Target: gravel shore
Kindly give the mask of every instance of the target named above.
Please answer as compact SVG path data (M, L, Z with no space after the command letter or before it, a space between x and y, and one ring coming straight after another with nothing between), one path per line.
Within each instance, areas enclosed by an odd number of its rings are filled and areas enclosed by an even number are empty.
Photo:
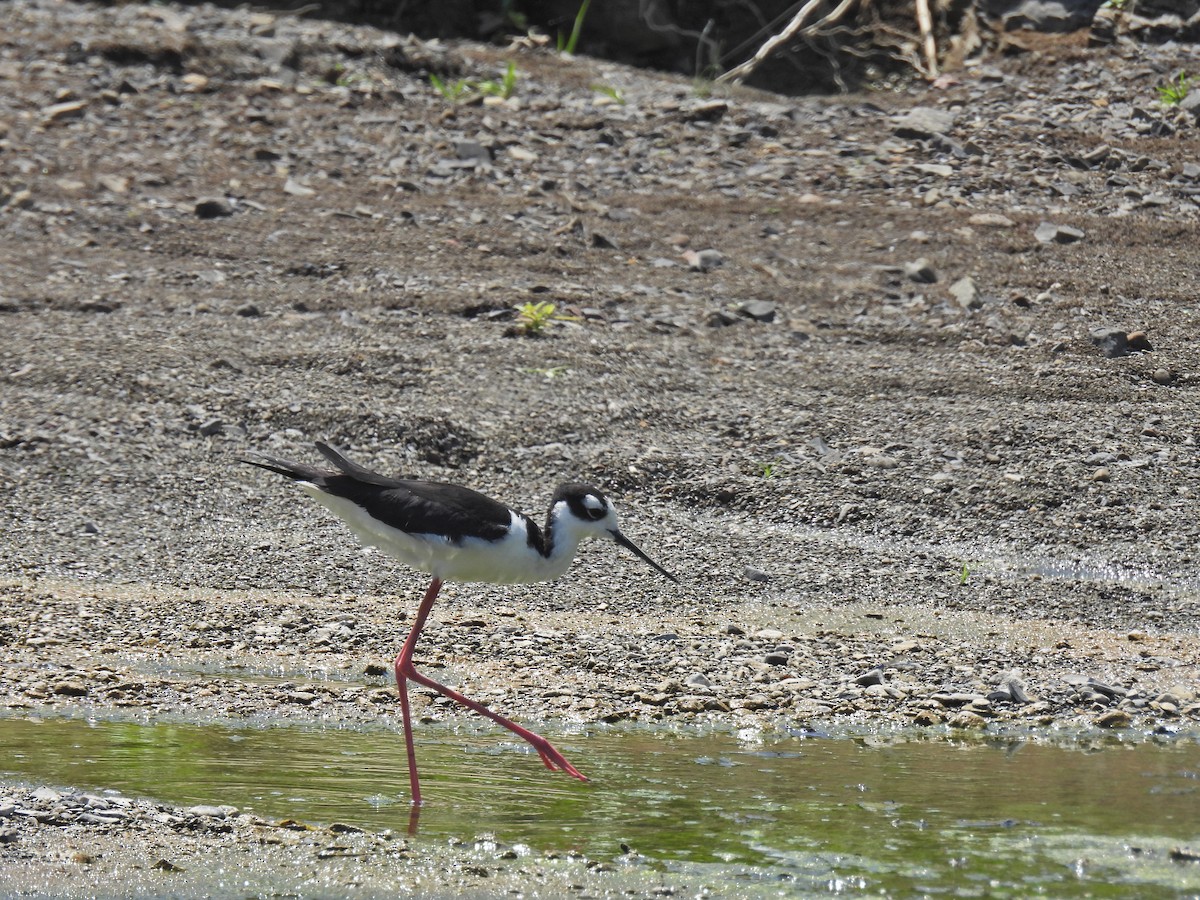
M0 109L0 490L0 712L192 717L200 721L367 722L396 710L387 670L425 583L414 573L360 549L349 533L299 493L235 460L249 449L316 462L311 441L325 438L376 470L467 483L539 517L557 481L591 480L617 502L625 532L683 581L675 587L617 548L589 546L564 580L525 588L447 585L417 654L423 666L522 721L942 729L1194 732L1200 721L1198 519L1200 131L1192 114L1159 104L1155 88L1188 61L1185 47L1085 47L1075 36L1029 37L934 88L801 100L727 90L524 48L430 45L364 28L205 7L10 2L1 10ZM429 87L428 73L479 83L499 76L510 58L519 72L514 95L453 103ZM29 816L0 851L44 867L57 850L53 820ZM530 336L512 308L546 300L562 317ZM418 716L435 722L458 714L439 698L417 694ZM236 826L219 837L234 850L259 826ZM100 841L122 834L120 818L94 828ZM34 802L11 784L0 803Z

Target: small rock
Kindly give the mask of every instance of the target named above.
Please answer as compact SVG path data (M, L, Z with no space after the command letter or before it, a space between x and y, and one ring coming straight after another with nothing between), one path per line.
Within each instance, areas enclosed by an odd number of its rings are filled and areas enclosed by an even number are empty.
M1161 385L1169 385L1175 380L1176 376L1172 369L1161 367L1154 370L1151 376L1154 381Z
M1127 727L1131 724L1132 720L1129 714L1122 710L1111 710L1104 713L1094 720L1094 724L1099 727L1109 729L1123 728Z
M949 111L928 107L915 107L896 117L892 132L899 138L923 140L947 133L954 126L955 114Z
M764 657L764 662L770 665L779 666L783 666L787 665L790 659L789 654L776 651L768 652Z
M975 310L982 307L983 303L976 285L974 281L970 276L966 276L953 283L949 288L950 293L964 310Z
M701 673L695 672L685 678L684 683L685 685L701 687L710 687L712 683L708 677Z
M194 214L200 219L211 219L233 215L234 209L231 203L224 198L202 198L195 203Z
M123 194L128 192L130 180L127 176L111 175L102 175L97 178L97 184L104 189L114 194Z
M968 224L977 227L1010 228L1015 226L1015 222L1002 214L994 213L977 213L968 218Z
M46 122L74 119L82 116L88 104L86 100L73 100L55 104L42 108L41 113Z
M986 727L987 721L981 716L976 713L968 711L961 711L953 716L948 722L949 727L959 729L981 729Z
M960 707L972 704L979 700L986 699L982 695L970 693L955 692L953 693L936 693L932 695L932 699L944 706L949 707Z
M862 686L883 685L885 681L882 667L876 667L853 679L853 683Z
M283 188L284 192L290 195L300 197L308 197L316 194L316 190L290 177L285 180Z
M725 261L723 254L713 248L700 251L689 250L684 251L682 255L683 259L693 271L706 272L723 265Z
M935 283L939 280L936 272L927 259L923 257L904 265L904 274L910 280L919 283Z
M492 154L490 149L477 141L461 141L456 144L456 154L459 160L472 160L485 163L492 163Z
M236 310L236 314L241 317L248 318L257 318L262 316L262 313L258 306L252 303L248 303L240 307Z
M768 301L747 301L739 307L738 312L742 315L758 322L769 323L775 320L776 312L776 304Z
M1140 330L1136 330L1128 333L1127 338L1127 342L1130 349L1139 352L1152 352L1153 348L1146 333Z
M731 623L726 625L724 628L724 633L737 636L743 635L747 632L739 626Z
M1048 243L1068 244L1082 240L1085 236L1085 232L1077 228L1045 222L1041 222L1035 230L1035 237L1039 242Z
M912 724L923 727L935 726L941 724L942 720L940 716L935 712L931 710L922 710L915 715Z
M761 710L774 708L776 704L769 699L765 694L757 693L746 697L742 704L742 708L748 710Z
M682 115L684 122L717 122L728 112L729 104L723 100L710 100L695 104L683 110Z
M1104 356L1108 358L1115 358L1129 354L1128 334L1123 330L1110 327L1101 327L1092 330L1090 337L1093 344L1098 347Z
M81 679L66 679L55 684L53 688L54 693L63 696L84 696L88 694L88 687Z
M768 573L750 566L746 566L743 570L743 574L746 579L751 581L763 583L771 581L771 575Z
M239 812L235 806L199 805L190 807L186 810L188 814L199 817L206 817L211 818L224 819Z
M1115 686L1090 678L1086 682L1085 686L1095 692L1103 695L1111 699L1122 699L1127 696L1128 692L1123 688Z

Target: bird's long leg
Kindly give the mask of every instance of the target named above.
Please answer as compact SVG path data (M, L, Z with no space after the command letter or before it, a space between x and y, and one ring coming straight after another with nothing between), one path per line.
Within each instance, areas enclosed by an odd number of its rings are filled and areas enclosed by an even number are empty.
M435 577L418 610L412 630L400 654L395 661L395 668L398 685L409 679L434 690L486 717L520 737L535 749L548 769L564 772L580 780L587 780L547 739L494 712L485 706L417 671L411 661L417 638L424 625L442 582ZM415 761L406 714L406 738L408 742L410 765L410 773L416 797ZM401 687L402 708L406 699L406 691Z
M402 716L410 778L411 796L411 804L418 806L422 803L412 729L410 705L407 684L407 672L412 669L411 659L417 640L443 582L435 577L432 581L420 606L413 626L394 664L396 678L401 705Z
M397 682L400 700L407 753L411 792L411 802L414 806L418 806L422 803L413 741L409 698L406 679L397 675Z

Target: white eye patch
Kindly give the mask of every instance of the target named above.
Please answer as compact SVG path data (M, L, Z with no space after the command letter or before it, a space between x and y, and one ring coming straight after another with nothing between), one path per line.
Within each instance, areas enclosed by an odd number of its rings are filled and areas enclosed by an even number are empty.
M586 494L582 499L582 503L586 510L595 518L602 517L606 512L606 505L596 495Z

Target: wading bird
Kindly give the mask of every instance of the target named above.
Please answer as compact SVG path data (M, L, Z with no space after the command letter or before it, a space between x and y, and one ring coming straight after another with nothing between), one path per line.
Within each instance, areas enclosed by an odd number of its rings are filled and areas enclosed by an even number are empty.
M610 540L627 549L672 581L678 581L620 532L614 506L598 489L582 483L560 484L553 497L542 529L530 517L471 489L446 483L384 477L357 464L329 445L317 441L316 448L335 468L330 470L263 455L240 460L290 478L319 503L343 520L361 541L433 577L394 665L402 712L413 805L422 803L411 724L408 680L433 689L506 728L533 746L547 768L587 780L548 740L417 671L412 658L418 638L444 580L500 584L527 583L555 580L568 569L582 540L593 538Z

